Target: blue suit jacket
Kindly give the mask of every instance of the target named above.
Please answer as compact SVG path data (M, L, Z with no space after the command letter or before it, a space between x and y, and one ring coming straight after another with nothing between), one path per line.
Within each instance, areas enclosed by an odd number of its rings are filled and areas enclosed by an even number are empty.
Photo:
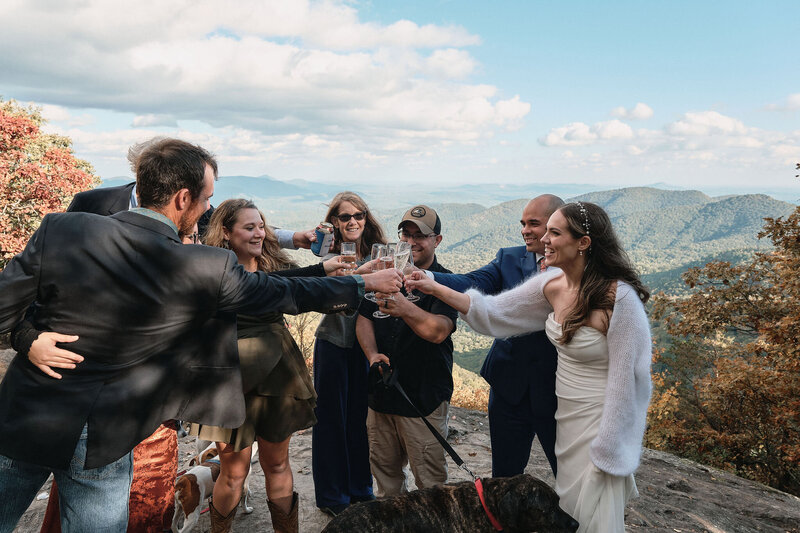
M552 416L556 408L555 385L555 375L557 360L556 350L547 338L544 330L526 335L505 339L496 339L487 355L480 373L492 387L493 393L502 396L508 403L519 404L526 391L530 391L531 407L537 416ZM535 254L528 252L524 246L500 248L493 261L478 270L465 274L434 274L436 281L461 292L474 287L487 294L495 294L514 287L536 273Z

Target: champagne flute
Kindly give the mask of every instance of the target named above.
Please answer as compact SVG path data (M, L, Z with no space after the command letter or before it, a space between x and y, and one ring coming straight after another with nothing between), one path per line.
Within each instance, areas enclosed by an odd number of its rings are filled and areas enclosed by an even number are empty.
M340 250L341 260L344 263L351 265L344 269L346 274L351 274L355 271L356 267L356 243L352 242L342 242Z
M371 249L370 260L372 263L372 272L376 272L379 268L378 267L379 265L375 261L381 257L385 252L385 245L378 243L373 244ZM365 294L365 298L370 301L376 302L375 295L375 291L370 291Z
M415 270L414 266L413 257L413 252L409 256L408 261L403 271L403 275L409 275ZM421 298L412 291L407 291L406 299L412 302L417 301Z
M378 267L379 270L383 270L389 268L394 268L394 256L396 243L390 243L383 247L382 248L382 253L379 260ZM390 317L391 315L385 313L378 309L373 313L373 317L381 319ZM381 300L383 301L388 300L394 300L393 296L384 296ZM378 299L376 294L376 300Z
M405 267L409 259L411 251L411 245L407 242L402 241L397 243L394 256L394 267L402 271Z

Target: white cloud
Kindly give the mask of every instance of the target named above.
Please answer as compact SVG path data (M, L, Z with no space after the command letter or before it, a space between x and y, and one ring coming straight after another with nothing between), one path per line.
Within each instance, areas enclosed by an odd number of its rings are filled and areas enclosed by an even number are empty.
M646 104L639 102L631 109L627 109L622 106L616 108L611 111L612 116L625 120L643 120L651 118L654 113L651 107Z
M593 125L592 130L596 135L598 139L608 140L621 139L631 139L634 135L633 129L628 125L615 119L610 121L602 122Z
M52 122L65 122L71 118L70 112L65 108L61 106L46 104L40 106L42 117L46 120ZM31 102L32 105L37 105L33 102Z
M145 115L139 115L134 118L131 125L137 128L158 126L177 127L177 122L173 116L165 114L149 114Z
M576 146L592 144L598 141L629 139L634 137L633 128L615 119L610 121L600 122L590 126L581 122L570 123L566 126L552 129L544 138L540 139L540 143L546 146Z
M788 96L785 101L779 104L770 104L766 106L766 109L774 111L795 111L800 110L800 93L795 93Z
M587 144L597 140L597 134L591 131L590 127L586 124L581 122L574 122L562 127L554 128L542 139L540 139L540 143L546 146L575 146Z
M566 159L570 168L578 169L588 167L596 171L610 171L615 168L639 168L645 165L649 168L670 169L678 175L671 178L677 182L704 169L708 172L727 174L749 172L758 175L788 173L800 158L800 131L786 132L765 130L745 125L741 120L712 111L691 111L657 129L634 129L619 120L600 122L590 125L580 121L551 129L539 142L547 147L562 146L575 147L566 158L562 152L562 160Z
M175 126L182 121L199 121L217 129L230 127L277 138L295 134L353 146L358 152L382 151L384 146L405 146L410 153L433 150L455 143L474 143L502 131L518 130L531 107L518 96L504 95L494 86L473 84L468 79L479 66L466 47L480 45L480 38L460 26L420 25L406 19L380 23L360 20L358 11L344 0L240 0L234 8L216 0L143 1L133 4L102 0L78 0L50 3L11 0L0 3L0 18L16 21L0 32L0 66L4 83L16 87L31 100L66 108L93 108L131 114L133 127Z
M630 155L636 156L640 155L645 152L644 151L644 150L633 144L631 144L627 146L626 145L626 149Z
M742 135L747 133L747 129L741 121L730 117L725 116L715 111L704 111L702 112L689 112L685 114L683 118L666 126L667 132L672 135L687 136L730 135L733 134Z
M784 143L776 145L770 147L770 154L779 159L786 165L790 166L800 161L800 139L796 139L795 143Z
M92 123L94 120L90 115L84 114L77 116L73 115L67 108L61 106L49 104L38 104L35 102L29 102L29 105L35 106L40 108L42 117L49 123L57 123L72 127L84 126Z
M426 60L427 71L433 76L439 77L445 79L463 79L474 71L476 64L475 60L471 57L467 51L450 48L441 50L435 50Z

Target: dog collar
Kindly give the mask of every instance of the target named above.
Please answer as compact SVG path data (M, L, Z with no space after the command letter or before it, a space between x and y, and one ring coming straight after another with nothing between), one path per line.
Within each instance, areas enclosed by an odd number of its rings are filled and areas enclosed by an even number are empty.
M481 479L478 477L475 481L475 486L482 506L485 512L493 527L498 531L503 531L503 529L499 522L496 518L490 511L487 506L485 502L484 493Z

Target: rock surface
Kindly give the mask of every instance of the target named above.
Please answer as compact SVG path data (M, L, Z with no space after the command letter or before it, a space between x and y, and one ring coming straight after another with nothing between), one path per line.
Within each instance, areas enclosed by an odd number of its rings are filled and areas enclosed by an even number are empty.
M626 510L626 531L675 533L692 532L722 533L741 532L800 533L800 499L751 481L662 452L646 449L636 479L640 497L631 501ZM491 471L491 452L488 431L488 419L485 413L452 407L449 441L474 473L479 476L489 476ZM322 529L330 518L314 506L311 467L311 431L307 430L294 435L290 449L296 489L301 497L300 520L302 533L316 533ZM254 474L251 479L253 513L248 515L238 513L235 523L235 532L273 531L267 506L263 476L259 464L253 464ZM45 499L33 502L15 530L21 532L37 532L47 503ZM536 443L526 471L553 485L554 480L543 454ZM193 437L181 438L179 469L183 469L195 451ZM471 479L466 472L458 468L448 459L450 481ZM4 374L6 366L15 353L10 350L0 350L0 374ZM204 513L195 531L204 533L209 531L208 513ZM46 494L49 489L49 480L40 492Z

